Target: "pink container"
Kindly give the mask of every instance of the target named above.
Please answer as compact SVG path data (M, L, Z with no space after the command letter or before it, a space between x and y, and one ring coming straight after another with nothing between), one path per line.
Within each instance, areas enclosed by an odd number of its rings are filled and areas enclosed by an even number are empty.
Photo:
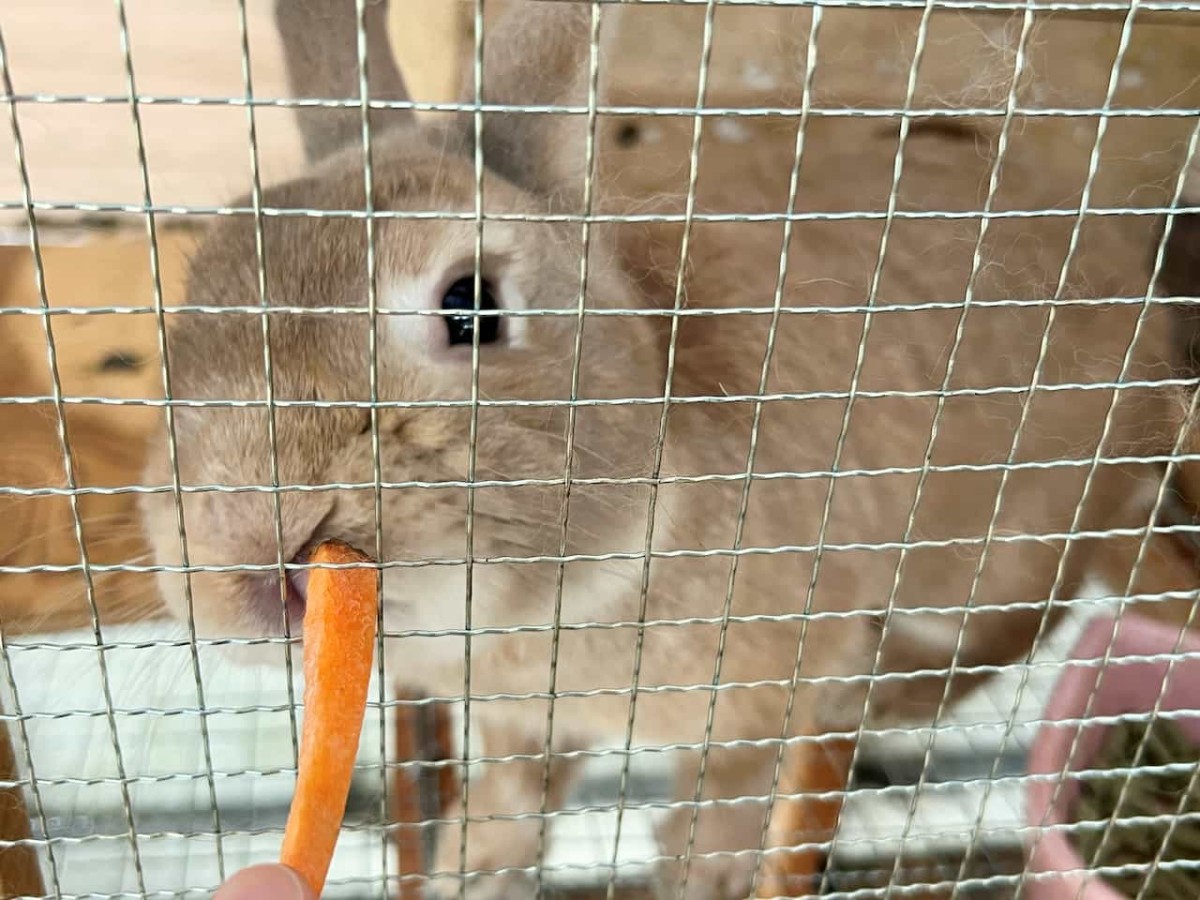
M1088 625L1070 657L1079 660L1102 660L1111 642L1112 650L1109 666L1072 666L1063 670L1055 688L1028 757L1029 774L1056 774L1062 772L1079 726L1075 723L1056 725L1051 723L1083 718L1090 695L1099 688L1088 714L1088 718L1151 711L1161 691L1163 695L1162 710L1196 710L1198 715L1176 718L1177 725L1194 741L1200 744L1200 657L1177 659L1166 683L1170 661L1120 661L1121 657L1171 654L1175 649L1180 629L1127 613L1122 616L1114 641L1112 616L1100 616ZM1086 865L1064 829L1028 833L1026 842L1029 873L1062 873L1048 877L1028 879L1024 894L1032 900L1128 900L1099 877L1089 877L1083 870ZM1049 809L1058 779L1029 781L1026 788L1026 822L1033 826L1069 823L1078 793L1078 780L1064 783ZM1067 770L1085 770L1101 745L1109 724L1084 724ZM1179 652L1200 653L1200 636L1189 632L1180 645Z

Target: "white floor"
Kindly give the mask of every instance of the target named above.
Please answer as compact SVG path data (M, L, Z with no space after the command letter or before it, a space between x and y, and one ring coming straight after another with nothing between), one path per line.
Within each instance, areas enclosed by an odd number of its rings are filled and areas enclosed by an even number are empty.
M915 796L913 791L850 795L843 814L835 857L843 864L893 859L901 847L914 857L959 852L973 842L1003 849L1019 849L1021 839L1016 830L1024 825L1022 783L1011 771L1014 760L1018 767L1035 731L1028 723L1039 718L1057 676L1055 668L1039 664L1065 658L1097 606L1076 607L1045 641L1028 669L1013 667L947 711L941 722L943 726L931 748L928 734L892 734L864 742L862 753L882 762L919 772L927 751L931 756L926 783ZM988 779L1003 744L1004 755L996 779ZM1028 672L1025 684L1021 685L1023 671Z
M210 783L190 649L149 647L111 649L105 654L129 803L135 812L136 854L132 843L113 742L92 634L80 632L40 638L38 646L14 645L11 656L20 709L26 716L29 745L53 847L54 869L46 872L64 895L105 896L146 891L205 897L220 877L210 791L215 791L222 816L220 848L226 872L277 857L293 778L293 750L286 680L281 670L246 671L219 664L219 656L200 653L206 704L211 770L217 773ZM596 869L611 864L615 812L564 816L553 820L546 862L548 883L571 884L607 877ZM367 826L344 831L332 867L327 897L377 897L384 864L380 828ZM629 809L624 817L618 867L623 878L638 877L637 860L655 855L650 813ZM377 708L367 713L359 762L378 766L380 721ZM139 626L108 629L104 637L111 645L161 640L161 630ZM587 788L619 777L619 759L596 760ZM358 774L355 785L365 795L378 795L378 768L370 768ZM637 783L645 783L661 759L635 755ZM390 876L396 875L389 849ZM141 884L134 858L141 862Z
M142 892L134 861L140 860L143 888L176 896L205 896L220 878L210 791L215 791L222 814L220 847L226 872L276 856L292 780L293 752L286 681L280 670L249 672L222 665L217 654L200 653L207 717L213 779L209 781L191 654L187 648L117 648L105 654L130 805L136 813L137 853L129 839L129 827L95 650L89 634L63 634L38 645L18 644L10 653L19 700L28 721L28 737L53 848L55 886L65 895L107 896ZM963 847L979 820L990 842L1013 843L1021 818L1020 784L996 782L980 818L987 771L1012 712L1019 672L1001 676L950 713L944 724L978 724L939 736L934 759L973 762L979 772L951 779L977 782L946 786L934 775L919 795L909 823L912 791L852 796L847 802L834 860L853 866L893 857L902 839L908 851ZM548 882L562 885L604 882L612 855L616 813L610 812L554 818L546 864ZM377 897L385 860L378 827L344 831L333 866L328 897ZM626 812L618 861L621 878L636 878L643 872L635 861L656 855L651 812ZM924 737L900 735L865 743L863 752L887 765L919 766L925 750ZM620 759L610 757L594 761L584 787L586 804L615 802ZM1015 721L1036 719L1053 677L1053 669L1036 669L1018 706ZM1040 657L1062 658L1081 624L1096 608L1088 605L1053 635ZM637 783L643 786L665 783L667 762L657 754L635 755ZM364 764L379 763L380 722L377 710L368 712L360 754ZM106 641L129 644L162 636L144 626L109 629ZM378 790L378 769L367 769L358 780L365 797ZM1032 731L1017 726L1010 738L1019 752Z

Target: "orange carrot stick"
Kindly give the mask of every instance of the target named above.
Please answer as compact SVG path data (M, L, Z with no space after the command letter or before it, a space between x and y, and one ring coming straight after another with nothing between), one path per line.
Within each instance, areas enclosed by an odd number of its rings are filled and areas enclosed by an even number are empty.
M376 635L377 607L376 571L368 568L342 569L313 569L309 573L303 643L304 701L305 708L300 746L298 780L283 839L280 861L298 871L319 897L325 882L345 809L362 727ZM370 561L368 557L341 541L326 541L317 548L310 561L314 564L345 564Z

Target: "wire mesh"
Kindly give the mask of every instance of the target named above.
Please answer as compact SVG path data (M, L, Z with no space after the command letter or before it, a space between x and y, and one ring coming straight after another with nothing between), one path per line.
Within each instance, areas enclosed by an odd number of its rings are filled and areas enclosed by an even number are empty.
M354 17L350 96L285 96L270 9L260 0L200 4L198 46L230 56L232 77L147 92L149 6L118 0L106 19L117 75L84 58L78 83L24 77L50 13L32 6L0 15L0 70L14 164L0 179L0 201L33 284L2 296L0 334L35 322L39 368L1 368L0 418L32 411L51 424L53 474L28 478L15 448L0 475L0 504L62 503L67 552L20 553L38 534L3 536L0 714L17 747L0 787L24 797L23 827L0 836L0 895L64 898L207 897L238 868L276 855L299 756L293 594L311 569L302 546L366 495L367 523L348 526L374 558L382 593L375 672L348 810L326 897L493 896L751 896L1096 898L1105 883L1153 900L1200 880L1198 756L1162 762L1154 728L1176 727L1196 745L1198 665L1193 520L1167 516L1197 460L1195 381L1170 354L1200 278L1166 284L1173 233L1200 211L1194 171L1200 139L1195 3L948 0L514 0L534 37L520 52L550 67L558 40L575 50L574 68L507 83L490 68L509 31L486 0L463 0L462 99L380 96L370 33L375 0L299 4ZM138 304L101 285L87 298L56 292L48 249L99 214L143 230L149 301ZM214 199L170 179L152 116L235 113L246 182ZM152 319L151 386L132 397L64 376L67 326ZM94 189L44 166L55 115L72 122L109 109L122 114L134 179ZM164 244L199 221L217 234L244 221L245 296L169 295ZM279 120L351 113L356 148L317 165L306 186L348 175L333 197L277 188L298 165L296 133L272 134ZM444 309L411 300L440 277L404 269L430 228L470 235L449 271L471 283L471 308ZM157 416L157 465L130 442L121 478L91 476L93 423L143 409ZM295 464L296 423L362 415L363 466ZM345 250L345 289L291 294L285 232ZM234 373L238 322L253 326L253 366L198 387L177 327L226 329L230 357L207 362ZM281 332L330 325L362 336L362 371L327 391L336 363L281 348ZM263 423L233 436L265 453L248 476L192 446L207 414ZM174 621L120 622L122 577L178 597ZM452 707L453 747L404 759L396 732ZM21 617L55 579L72 579L73 627L55 629ZM504 269L562 253L566 261L537 284L505 285L512 305L483 303ZM278 629L210 612L223 590L250 604L264 583ZM788 808L838 803L837 825L775 839ZM850 748L844 784L796 784L791 767ZM470 329L457 361L412 343L451 315ZM490 321L534 371L507 383L483 336ZM4 858L33 850L42 894L10 886ZM437 156L437 187L397 202L394 184ZM145 528L155 549L114 556L105 541L116 527ZM417 832L394 804L410 778L427 793ZM506 148L492 125L515 115L542 142ZM451 451L420 429L436 416L466 423ZM642 381L596 375L638 366L639 340L661 354ZM544 465L511 457L537 445L503 436L519 428L547 438ZM416 614L399 585L435 590L438 614ZM141 504L141 518L88 517L98 501ZM1175 792L1150 812L1132 805L1161 776ZM1100 759L1102 735L1134 734L1125 758ZM424 871L392 854L420 831ZM460 530L439 536L438 504L457 504ZM963 409L999 436L970 445ZM806 850L822 860L817 869L778 880ZM421 22L412 4L390 11L395 31ZM980 340L980 315L1020 336ZM1105 790L1112 807L1088 817L1077 804ZM747 287L739 255L763 262L765 275ZM1137 860L1119 853L1138 827L1148 850ZM312 529L295 522L307 503L328 504ZM229 667L229 652L271 661L265 669ZM412 127L425 129L421 152L397 153ZM243 537L214 555L213 526ZM496 608L502 590L527 595L527 607ZM804 355L845 373L788 368ZM1067 346L1093 315L1095 344ZM397 355L419 360L397 389ZM551 359L531 332L560 336ZM443 265L436 249L415 252L424 268ZM812 446L779 447L786 427ZM396 519L401 501L430 521ZM922 714L892 715L910 696ZM572 173L543 189L560 163Z

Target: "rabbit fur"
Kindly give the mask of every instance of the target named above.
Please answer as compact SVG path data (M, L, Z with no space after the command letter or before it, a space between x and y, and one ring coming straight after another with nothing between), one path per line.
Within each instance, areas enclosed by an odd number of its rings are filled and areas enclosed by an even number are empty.
M1027 648L1060 614L1047 600L1077 597L1110 529L1144 529L1159 470L1136 459L1170 446L1175 405L1152 381L1168 374L1169 317L1142 301L1151 222L1114 216L1088 218L1060 288L1074 217L993 218L974 266L979 217L797 218L784 248L782 222L754 215L787 209L796 120L746 120L750 138L736 154L714 151L705 125L694 209L686 201L693 120L657 117L658 148L617 149L613 118L598 118L592 212L583 258L588 115L468 113L419 126L406 111L371 112L371 204L366 204L360 109L299 109L311 167L261 196L264 208L449 213L453 216L373 219L375 317L338 311L368 308L368 228L363 216L268 215L261 219L267 306L326 310L268 315L271 382L265 374L263 317L254 311L174 316L167 347L172 390L180 400L235 402L175 410L174 434L183 484L339 486L279 492L279 521L269 490L184 493L195 622L200 635L253 639L283 635L277 561L301 563L315 540L336 535L381 556L388 675L435 697L460 697L469 679L473 732L492 763L471 784L466 870L507 872L468 880L469 896L530 896L543 838L538 812L561 803L577 762L543 755L603 746L681 745L675 811L661 828L663 891L688 898L744 897L750 891L780 736L920 721ZM584 3L512 2L486 35L481 99L489 104L588 105L591 11ZM854 210L889 196L899 133L895 120L808 119L794 205L799 212ZM998 147L995 123L952 122L908 127L897 210L978 210ZM297 96L358 97L353 4L343 0L278 3ZM193 260L188 303L216 307L257 307L260 287L254 218L232 215L215 226ZM503 310L559 312L505 318L498 341L478 346L478 386L472 388L472 347L449 346L439 304L449 285L474 273L478 237L482 275ZM1015 156L1002 169L1010 209L1043 209L1059 201L1053 161ZM141 508L158 564L182 565L171 496L145 494ZM403 99L403 79L379 47L380 7L370 6L372 98ZM459 872L459 824L441 827L435 870ZM619 32L638 11L605 7L600 25L601 64ZM186 612L183 575L164 571L159 586L175 613ZM150 460L147 483L170 481L165 431ZM1035 300L1131 296L1135 302L1052 306ZM280 661L278 639L238 653ZM433 894L458 895L454 878L432 880ZM618 213L653 213L649 221L610 221ZM252 563L259 572L203 570Z

